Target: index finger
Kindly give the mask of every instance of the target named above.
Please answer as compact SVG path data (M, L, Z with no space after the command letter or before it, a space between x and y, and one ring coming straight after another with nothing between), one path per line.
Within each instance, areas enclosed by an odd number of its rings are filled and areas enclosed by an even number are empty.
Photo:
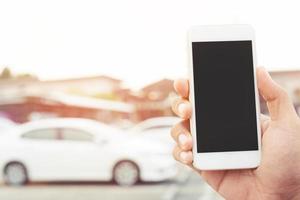
M188 99L189 93L189 83L188 79L178 79L174 81L174 88L177 93L182 97L186 99Z

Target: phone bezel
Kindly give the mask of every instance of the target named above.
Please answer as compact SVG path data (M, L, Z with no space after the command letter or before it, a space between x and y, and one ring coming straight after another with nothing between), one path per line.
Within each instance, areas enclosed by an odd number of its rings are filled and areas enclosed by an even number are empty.
M250 168L254 168L259 166L261 158L261 141L260 118L260 112L259 95L257 87L256 74L256 60L255 41L254 29L249 25L206 25L193 27L189 30L188 38L189 58L189 64L190 90L190 94L189 98L192 103L193 111L195 110L194 91L193 71L192 42L224 41L235 41L250 40L252 41L253 61L254 78L255 92L256 108L257 130L258 146L258 150L250 151L239 151L221 152L217 152L197 153L197 146L195 112L193 112L191 117L190 122L191 131L193 139L193 164L196 168L204 170L236 169Z

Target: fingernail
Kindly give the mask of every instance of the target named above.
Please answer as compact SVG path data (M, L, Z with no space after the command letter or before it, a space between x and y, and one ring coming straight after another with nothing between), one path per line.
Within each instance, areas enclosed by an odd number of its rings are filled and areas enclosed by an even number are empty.
M188 153L183 151L183 152L180 153L180 157L183 162L187 162L188 160Z
M178 138L180 145L182 145L182 146L186 144L188 140L188 139L186 135L182 133L183 134L180 134Z
M182 115L183 115L186 109L186 105L184 103L180 103L178 106L178 112Z

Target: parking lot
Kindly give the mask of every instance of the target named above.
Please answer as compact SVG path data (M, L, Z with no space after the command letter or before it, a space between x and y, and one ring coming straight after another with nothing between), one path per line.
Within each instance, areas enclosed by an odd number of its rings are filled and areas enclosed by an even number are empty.
M89 200L124 200L128 199L133 200L141 200L139 199L148 200L178 200L182 199L189 200L197 200L201 199L210 200L218 200L222 199L205 184L198 175L195 175L190 169L182 168L175 180L158 183L143 183L130 187L121 187L111 183L94 182L76 183L61 183L32 183L23 187L10 187L2 185L0 188L0 199L7 200L82 200L80 199Z

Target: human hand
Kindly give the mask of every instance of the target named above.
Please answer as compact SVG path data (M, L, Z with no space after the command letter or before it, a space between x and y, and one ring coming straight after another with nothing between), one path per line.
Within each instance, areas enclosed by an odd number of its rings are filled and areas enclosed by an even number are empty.
M226 199L235 199L239 200L243 199L300 199L300 121L295 111L292 103L285 90L274 82L266 70L262 68L257 68L257 83L260 95L263 97L267 104L270 115L270 118L261 114L262 150L262 158L260 166L255 169L229 170L207 171L195 169L192 165L193 160L192 151L192 138L190 133L189 120L192 112L192 108L191 104L188 100L189 92L189 85L188 80L182 79L174 81L174 86L180 98L175 100L172 105L173 111L184 120L176 125L171 129L171 135L177 144L174 149L173 154L175 159L191 167L201 175L213 189Z

